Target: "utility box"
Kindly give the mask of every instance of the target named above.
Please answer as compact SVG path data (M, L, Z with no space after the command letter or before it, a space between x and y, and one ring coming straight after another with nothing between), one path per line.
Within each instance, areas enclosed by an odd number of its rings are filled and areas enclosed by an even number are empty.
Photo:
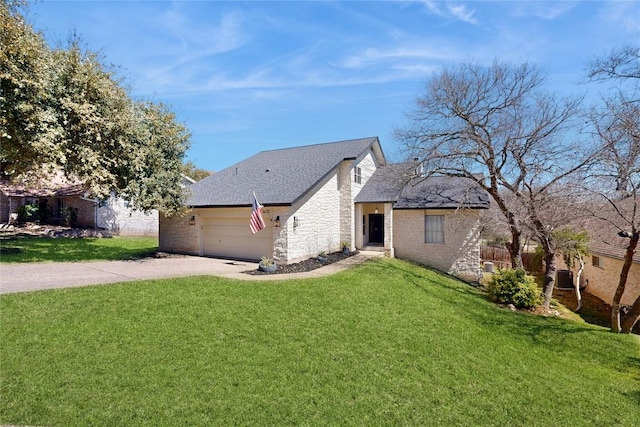
M493 273L493 268L494 266L492 262L487 262L489 261L485 262L484 263L484 271L488 273Z
M556 287L559 289L574 289L573 276L573 272L569 270L558 270L556 278Z

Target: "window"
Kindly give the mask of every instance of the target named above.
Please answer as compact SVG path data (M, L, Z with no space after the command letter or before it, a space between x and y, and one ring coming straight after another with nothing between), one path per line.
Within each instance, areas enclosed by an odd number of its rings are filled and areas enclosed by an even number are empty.
M425 243L444 243L444 215L425 215Z
M595 256L592 256L592 265L596 267L602 267L602 263L600 258L601 257L593 255Z
M362 172L360 167L355 167L354 174L354 182L360 184L362 179Z

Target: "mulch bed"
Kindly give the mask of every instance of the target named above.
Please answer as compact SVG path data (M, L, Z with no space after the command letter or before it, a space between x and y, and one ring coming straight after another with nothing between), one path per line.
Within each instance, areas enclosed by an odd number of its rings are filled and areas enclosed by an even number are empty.
M327 261L321 261L316 258L311 258L297 263L284 265L277 265L276 271L271 273L258 270L257 269L245 271L244 273L252 275L262 275L285 274L305 272L311 271L329 264L337 262L356 254L357 251L347 255L342 252L337 252L331 253L326 255Z

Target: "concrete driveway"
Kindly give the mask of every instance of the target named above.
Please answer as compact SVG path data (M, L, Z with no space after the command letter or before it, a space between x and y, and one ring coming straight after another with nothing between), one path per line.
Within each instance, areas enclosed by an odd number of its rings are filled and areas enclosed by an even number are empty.
M242 272L257 269L257 263L190 256L182 256L162 258L147 258L139 260L125 261L78 262L66 263L20 263L0 264L0 294L23 292L68 287L74 287L149 279L153 279L202 275L211 275L244 280L280 280L327 276L373 257L382 256L380 252L361 251L357 254L341 261L309 272L292 274L250 275Z

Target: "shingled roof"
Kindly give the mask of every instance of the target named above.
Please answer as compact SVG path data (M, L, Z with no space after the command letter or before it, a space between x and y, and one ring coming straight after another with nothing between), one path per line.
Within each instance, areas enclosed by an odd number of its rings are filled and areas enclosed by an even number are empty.
M75 196L83 196L87 191L87 187L78 180L67 177L61 172L57 172L48 175L44 175L33 182L19 182L11 183L6 180L0 180L0 191L9 197L52 197Z
M261 152L189 186L190 195L186 204L195 207L206 207L249 206L252 201L252 194L254 191L260 203L264 205L290 205L294 203L336 168L343 160L359 158L371 148L380 154L378 160L384 164L384 157L377 137L311 145Z
M461 208L484 209L489 208L490 203L488 194L471 180L463 178L439 176L423 177L416 176L416 163L410 162L387 165L377 169L355 199L355 203L368 203L393 202L393 209L428 209Z

